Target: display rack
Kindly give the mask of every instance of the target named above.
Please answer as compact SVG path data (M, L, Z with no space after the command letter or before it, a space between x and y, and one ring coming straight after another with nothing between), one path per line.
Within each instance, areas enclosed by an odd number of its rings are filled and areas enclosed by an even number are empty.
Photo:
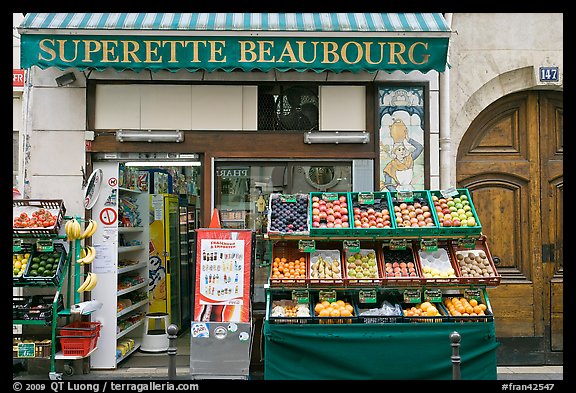
M271 233L267 235L273 261L280 257L285 257L287 262L301 258L306 261L306 275L279 278L271 267L269 282L266 286L266 315L264 323L265 351L265 379L450 379L452 371L449 334L457 330L462 337L463 351L472 351L462 371L463 379L496 379L496 346L494 319L486 288L499 285L500 281L479 224L473 227L452 229L438 226L438 217L433 217L434 226L421 230L415 227L397 228L393 223L387 229L367 228L310 228L309 234ZM495 273L490 277L463 277L452 250L465 250L479 248L485 252ZM386 276L382 249L409 250L420 269L415 277ZM433 252L445 247L455 273L454 277L424 276L418 252L421 249ZM372 249L377 259L378 277L348 277L346 255ZM338 250L340 276L329 278L311 278L312 258L318 250ZM448 312L443 302L453 297L476 297L487 307L484 316L455 316ZM348 301L353 307L352 316L315 316L315 306L323 301L332 303L338 300ZM361 317L359 311L378 308L388 299L402 307L402 313L391 316ZM303 303L310 311L310 316L285 314L272 309L276 301L286 301L295 308ZM434 315L414 316L404 313L409 307L430 301L440 312ZM334 197L345 197L351 207L350 193L340 193ZM381 193L383 198L389 198L390 193ZM370 195L366 200L373 201L374 192ZM393 207L392 199L388 199L388 206ZM316 195L322 193L310 193L310 200ZM343 358L336 353L347 353ZM329 358L328 353L336 354Z
M25 272L20 276L13 278L13 287L50 289L53 295L50 309L40 307L43 311L39 314L34 314L34 307L28 307L17 304L17 299L13 300L13 325L28 325L45 326L50 328L50 350L48 356L40 345L39 352L35 345L28 347L23 344L19 344L14 357L25 358L46 359L50 361L49 378L55 380L62 379L62 373L56 372L56 360L62 360L66 361L63 368L64 374L69 376L74 374L74 369L68 361L88 357L91 353L81 356L67 356L57 349L57 331L63 327L58 324L59 318L64 318L68 325L72 317L71 306L73 300L75 305L80 302L80 295L76 290L79 286L80 280L83 275L80 264L71 263L80 257L81 239L67 240L67 235L59 235L60 225L66 220L74 219L80 222L86 222L79 217L64 216L66 210L62 200L19 200L14 202L14 207L36 207L58 210L57 221L48 228L37 228L28 230L20 229L14 229L13 238L13 253L29 252L30 255ZM57 251L60 256L54 274L41 276L33 272L34 258L44 252L47 253ZM67 293L64 293L64 283L68 283ZM42 317L43 313L47 313L49 318ZM49 299L52 294L44 297ZM64 248L66 243L69 249Z
M100 284L93 291L94 295L103 302L103 307L92 314L92 321L104 321L100 332L101 342L98 349L92 355L90 365L91 369L114 369L140 347L143 334L145 317L149 309L148 287L149 283L149 194L147 184L141 190L135 182L127 179L137 178L136 173L130 174L126 168L123 173L119 171L119 164L115 162L99 162L95 165L103 171L103 179L114 179L114 181L105 181L100 192L100 196L93 209L102 213L100 218L101 224L93 238L94 245L102 257L94 262L93 267L101 277Z

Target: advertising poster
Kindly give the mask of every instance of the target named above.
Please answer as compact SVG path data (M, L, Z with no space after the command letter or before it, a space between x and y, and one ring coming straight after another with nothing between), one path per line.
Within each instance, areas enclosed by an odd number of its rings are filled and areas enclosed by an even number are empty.
M197 245L195 294L194 311L194 321L212 322L250 322L250 287L251 279L250 275L252 243L252 232L248 230L197 229Z

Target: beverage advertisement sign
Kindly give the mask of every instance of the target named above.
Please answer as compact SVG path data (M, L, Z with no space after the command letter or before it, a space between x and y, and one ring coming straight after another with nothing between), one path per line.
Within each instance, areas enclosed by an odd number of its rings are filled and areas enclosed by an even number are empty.
M196 278L194 292L194 321L213 322L250 322L250 298L252 246L252 232L248 230L202 229L197 229L197 243Z

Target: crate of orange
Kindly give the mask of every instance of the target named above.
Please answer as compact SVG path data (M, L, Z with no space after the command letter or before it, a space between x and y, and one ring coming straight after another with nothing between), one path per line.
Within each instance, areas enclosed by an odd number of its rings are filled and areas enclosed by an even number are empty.
M493 321L493 315L488 303L487 303L481 299L479 300L475 298L461 295L444 296L442 300L442 305L448 315L450 321L455 322L484 322Z
M318 324L345 324L358 323L358 310L352 296L339 294L337 299L332 301L325 299L319 299L319 293L314 296L313 304L314 312L314 317Z
M296 246L288 242L279 242L273 246L272 253L272 257L270 283L273 286L301 286L306 284L308 260L308 254L300 251Z
M440 303L434 303L426 301L415 304L403 304L403 311L406 323L408 322L440 323L450 321L445 310Z

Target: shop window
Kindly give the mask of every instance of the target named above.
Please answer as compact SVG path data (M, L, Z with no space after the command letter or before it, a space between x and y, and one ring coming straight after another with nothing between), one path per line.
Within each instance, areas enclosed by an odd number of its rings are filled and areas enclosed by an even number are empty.
M292 85L274 85L270 86L258 86L258 130L294 130L303 131L318 130L319 122L318 86Z

